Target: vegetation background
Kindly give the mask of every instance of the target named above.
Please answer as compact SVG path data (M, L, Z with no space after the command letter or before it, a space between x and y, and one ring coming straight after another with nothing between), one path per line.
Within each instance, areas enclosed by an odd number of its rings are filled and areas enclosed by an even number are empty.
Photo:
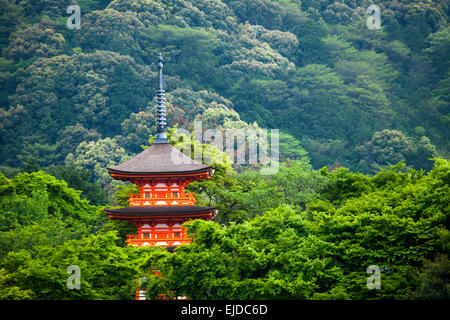
M450 199L449 141L450 107L450 1L359 0L0 0L0 271L0 299L133 299L137 278L146 276L147 294L151 297L164 292L204 299L448 299L450 270L447 257L450 243L449 219ZM123 235L135 232L129 224L109 221L103 211L105 206L124 206L133 187L112 180L105 169L135 156L155 133L156 56L161 51L165 58L169 124L192 131L194 120L201 120L204 128L280 129L280 172L271 176L261 176L257 167L215 164L216 174L207 181L193 183L189 188L197 195L199 205L215 205L220 211L214 222L194 221L187 227L194 241L171 254L156 248L126 248ZM366 28L367 9L372 3L380 6L382 27L379 31ZM82 277L81 290L69 290L66 285L68 265L79 265ZM368 290L366 267L376 264L381 268L381 290ZM67 9L72 3L81 6L81 29L67 29ZM148 273L153 269L161 270L163 278Z

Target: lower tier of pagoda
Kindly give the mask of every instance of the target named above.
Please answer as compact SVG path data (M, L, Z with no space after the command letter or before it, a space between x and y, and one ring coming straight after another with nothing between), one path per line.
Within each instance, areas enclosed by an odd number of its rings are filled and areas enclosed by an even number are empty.
M131 207L115 209L104 209L111 219L128 221L137 227L137 234L127 235L127 244L133 246L158 246L172 248L176 247L182 244L188 244L192 240L187 236L186 231L182 224L187 221L197 219L208 220L214 218L216 211L215 207L181 206L142 206L140 207Z

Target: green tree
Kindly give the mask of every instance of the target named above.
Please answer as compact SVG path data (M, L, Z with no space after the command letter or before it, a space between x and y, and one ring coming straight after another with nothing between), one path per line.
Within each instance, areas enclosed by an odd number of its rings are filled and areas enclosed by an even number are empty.
M33 17L45 15L51 17L51 18L58 17L65 14L68 6L78 4L73 0L65 0L61 1L57 0L19 0L18 3L23 9L25 14L28 16Z
M51 217L54 217L64 221L68 226L73 234L83 234L95 227L97 216L95 207L89 204L89 202L80 198L81 191L74 190L68 187L66 182L62 180L58 180L54 177L40 171L31 173L21 173L17 175L10 180L4 178L0 187L1 207L2 213L1 217L2 223L0 224L2 232L10 229L31 224L34 222L38 223Z
M69 153L75 152L77 146L82 142L88 142L97 140L101 138L101 135L94 129L87 129L79 123L74 124L76 125L68 126L59 132L57 144L59 153L64 159Z
M114 51L123 55L130 55L138 59L142 53L142 49L139 40L140 32L144 29L144 25L137 18L133 13L129 12L123 13L109 8L104 10L92 12L83 17L83 31L75 41L75 46L79 46L87 51L102 50Z
M23 14L22 7L17 4L15 0L1 0L0 3L0 47L2 49L8 45L8 40L11 33L15 30L16 26L23 18Z
M439 31L429 35L428 40L429 46L423 50L427 59L429 59L432 66L435 72L441 77L446 74L449 69L450 65L448 61L448 53L450 49L450 27L447 27Z
M75 165L94 173L93 176L95 182L103 186L107 186L111 187L111 183L114 184L107 171L107 167L119 164L129 159L130 158L123 148L118 145L115 138L106 138L95 141L87 142L83 141L77 148L74 154L70 153L66 159L66 165Z
M37 59L41 57L51 57L62 53L65 45L65 40L63 35L55 31L53 21L48 19L42 19L41 22L25 29L19 30L12 35L8 47L5 48L6 57L12 58L17 61L18 60Z
M0 283L4 284L0 292L0 298L5 299L34 299L57 300L61 299L82 300L88 299L95 300L116 300L120 299L129 300L133 299L135 294L137 277L141 274L137 266L139 262L139 249L117 247L114 242L116 238L115 234L110 232L102 235L91 235L80 240L70 240L59 246L53 248L45 246L39 247L34 255L24 250L11 252L1 261ZM80 268L81 281L79 290L68 288L67 282L70 275L66 272L68 267L73 265Z
M219 85L220 81L224 81L220 77L224 73L216 71L219 61L216 53L221 51L223 46L217 34L211 31L203 29L185 28L169 25L162 24L157 26L152 26L146 29L142 34L143 39L142 46L146 48L148 63L153 63L156 57L159 52L164 52L166 64L166 74L172 74L183 75L183 79L187 82L200 83L209 83L210 85ZM205 85L201 87L205 90Z
M433 300L449 300L450 269L450 265L446 255L439 255L432 261L428 260L424 262L423 272L421 274L421 281L420 285L416 291L407 296L408 299Z
M415 141L404 135L401 131L385 129L381 131L374 133L371 140L365 144L357 148L357 152L361 154L363 160L362 161L373 167L391 165L397 162L404 161L408 164L418 169L422 168L429 170L432 168L432 160L437 154L435 146L431 144L430 140L425 135L416 141Z
M174 291L176 295L185 295L193 299L388 299L404 298L420 285L420 270L424 258L429 258L440 252L448 251L448 235L449 165L447 160L438 160L428 175L412 170L401 172L401 166L382 171L373 177L349 173L342 169L323 174L336 181L336 187L327 190L342 193L342 201L338 206L318 198L308 202L306 211L298 211L283 205L242 223L225 226L212 222L197 220L187 223L188 233L193 239L192 244L180 246L172 255L153 256L148 265L158 266L162 276L151 275L148 280L148 296L155 297L157 293ZM376 264L382 269L382 281L380 290L369 290L366 285L367 267Z
M91 181L92 173L91 171L85 169L81 169L73 165L67 166L53 166L48 167L47 171L56 178L66 181L69 187L83 192L80 195L81 198L89 200L91 204L96 205L105 205L107 202L107 195L105 191L99 186L101 185L96 184Z

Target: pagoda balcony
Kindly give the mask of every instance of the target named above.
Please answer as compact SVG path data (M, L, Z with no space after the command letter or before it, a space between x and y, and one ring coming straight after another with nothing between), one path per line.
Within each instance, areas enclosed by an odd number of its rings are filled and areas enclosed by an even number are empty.
M191 243L192 239L190 238L159 238L155 239L143 238L139 238L139 235L135 234L131 235L127 235L127 239L126 241L127 245L138 246L153 246L170 247L174 247L178 246L182 244L187 244Z
M191 205L195 205L196 202L194 193L189 193L185 194L180 192L177 197L166 197L144 198L140 198L140 195L130 194L129 202L130 206L170 206Z

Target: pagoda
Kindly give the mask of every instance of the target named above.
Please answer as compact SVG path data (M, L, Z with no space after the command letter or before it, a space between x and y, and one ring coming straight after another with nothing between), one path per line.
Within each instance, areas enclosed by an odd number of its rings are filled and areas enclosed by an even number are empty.
M165 104L165 91L163 87L163 59L160 54L158 59L159 79L159 90L157 90L157 135L153 144L130 160L117 166L106 168L113 179L131 182L139 186L139 194L131 194L129 200L129 207L116 209L104 209L111 219L128 221L137 227L137 234L127 235L127 244L133 246L156 246L167 247L169 251L182 244L190 243L191 239L186 235L186 231L182 224L187 221L195 219L208 220L214 218L216 211L215 207L203 207L197 206L194 194L185 192L184 188L190 183L196 180L206 179L212 176L213 172L212 166L199 163L181 152L170 144L165 133L166 129Z

